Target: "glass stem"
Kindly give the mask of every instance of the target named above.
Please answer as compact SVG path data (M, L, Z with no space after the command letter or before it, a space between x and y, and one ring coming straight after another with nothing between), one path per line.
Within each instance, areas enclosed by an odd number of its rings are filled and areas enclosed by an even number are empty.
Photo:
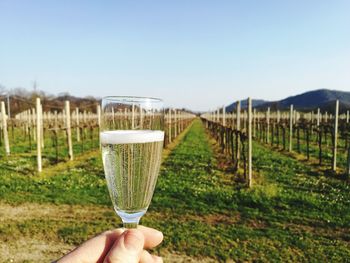
M137 222L123 222L123 227L127 229L130 229L137 228L138 224Z
M142 216L145 214L146 210L145 210L143 211L142 211L134 213L128 213L121 211L116 211L122 220L123 224L123 227L127 229L137 228L137 227Z

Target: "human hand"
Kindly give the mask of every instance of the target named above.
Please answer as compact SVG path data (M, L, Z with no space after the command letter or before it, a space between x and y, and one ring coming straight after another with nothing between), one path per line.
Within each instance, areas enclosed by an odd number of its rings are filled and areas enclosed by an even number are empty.
M138 226L138 229L123 229L121 228L104 232L97 236L87 241L57 261L57 263L88 263L92 262L105 263L154 263L163 262L162 258L157 256L152 255L146 250L155 247L161 243L163 239L163 234L159 231L148 227Z

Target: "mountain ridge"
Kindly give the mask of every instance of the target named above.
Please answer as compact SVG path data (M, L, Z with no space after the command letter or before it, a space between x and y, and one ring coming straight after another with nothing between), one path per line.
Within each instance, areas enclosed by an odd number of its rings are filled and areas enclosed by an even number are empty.
M287 97L281 100L273 101L268 101L256 99L252 100L253 107L262 110L266 110L269 106L273 110L287 110L292 104L295 109L301 111L316 110L318 107L322 111L334 112L335 105L335 101L339 99L340 112L350 110L350 92L344 91L325 89L318 89ZM226 107L226 111L229 112L235 109L236 105L236 101ZM241 106L243 109L247 107L247 100L241 100Z

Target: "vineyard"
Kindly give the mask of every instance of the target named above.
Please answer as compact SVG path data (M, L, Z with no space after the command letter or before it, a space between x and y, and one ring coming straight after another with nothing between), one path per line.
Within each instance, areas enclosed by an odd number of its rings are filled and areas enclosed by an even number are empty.
M305 157L308 161L312 161L323 167L328 167L329 170L336 174L339 169L339 177L350 177L350 114L348 110L343 114L339 114L339 103L337 100L334 105L334 115L326 113L322 114L318 108L316 112L299 112L293 109L291 104L289 112L271 112L269 107L266 112L258 112L252 110L251 101L247 103L248 110L241 112L240 102L236 101L236 111L229 113L223 108L216 111L203 114L201 118L205 120L207 128L211 130L214 137L219 141L222 151L231 155L234 165L236 171L240 160L243 159L246 174L246 165L250 166L250 147L248 146L253 139L271 147L278 151L287 151L290 153L294 152L298 154L300 158ZM242 158L240 154L241 150L243 153Z
M1 156L16 156L27 157L32 160L29 170L41 172L43 168L63 162L74 160L74 156L82 155L87 152L99 149L100 145L99 138L99 134L101 123L101 108L99 104L95 104L96 112L79 111L79 108L71 109L69 101L65 101L65 106L59 111L49 112L43 112L43 107L39 97L36 101L36 107L27 110L17 114L14 119L8 119L6 115L5 105L2 101L2 117L0 133L1 137L0 144L1 148L0 153ZM194 117L193 114L176 109L167 109L165 116L165 137L164 144L165 146L172 142L189 124ZM126 109L122 112L116 112L113 116L113 121L119 125L129 127L129 117L133 115L136 123L141 113Z
M349 112L340 113L338 101L334 103L334 113L330 114L316 109L312 112L297 111L292 106L286 111L254 109L249 98L245 108L238 101L232 113L223 108L196 116L189 112L176 109L165 109L165 135L162 168L151 205L141 223L161 230L165 237L162 245L153 252L162 256L166 262L345 262L350 259L350 133ZM36 104L8 119L4 103L1 104L0 197L0 262L47 262L58 258L77 245L100 232L119 226L121 221L114 213L106 186L101 158L99 136L101 125L101 109L99 104L92 105L93 111L70 107L69 100L56 111L43 111L47 106L37 98ZM141 109L127 109L113 113L112 120L118 125L135 127L146 123Z

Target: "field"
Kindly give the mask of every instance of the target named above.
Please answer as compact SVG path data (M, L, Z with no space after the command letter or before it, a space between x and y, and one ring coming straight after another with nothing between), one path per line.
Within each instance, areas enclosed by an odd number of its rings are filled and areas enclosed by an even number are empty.
M190 128L181 135L165 153L164 160L154 196L148 212L142 220L142 224L157 228L163 232L165 237L163 244L154 252L164 257L167 262L223 262L232 260L239 262L251 261L266 262L348 262L350 257L350 182L327 173L311 163L255 142L253 146L253 186L250 190L237 181L227 166L227 159L220 153L217 143L209 136L200 120L196 119ZM31 170L33 160L20 154L1 159L0 164L1 179L0 192L0 253L2 262L47 262L59 257L78 244L100 232L119 226L120 221L113 211L105 183L99 150L89 150L70 163L61 163L46 169L39 175Z

